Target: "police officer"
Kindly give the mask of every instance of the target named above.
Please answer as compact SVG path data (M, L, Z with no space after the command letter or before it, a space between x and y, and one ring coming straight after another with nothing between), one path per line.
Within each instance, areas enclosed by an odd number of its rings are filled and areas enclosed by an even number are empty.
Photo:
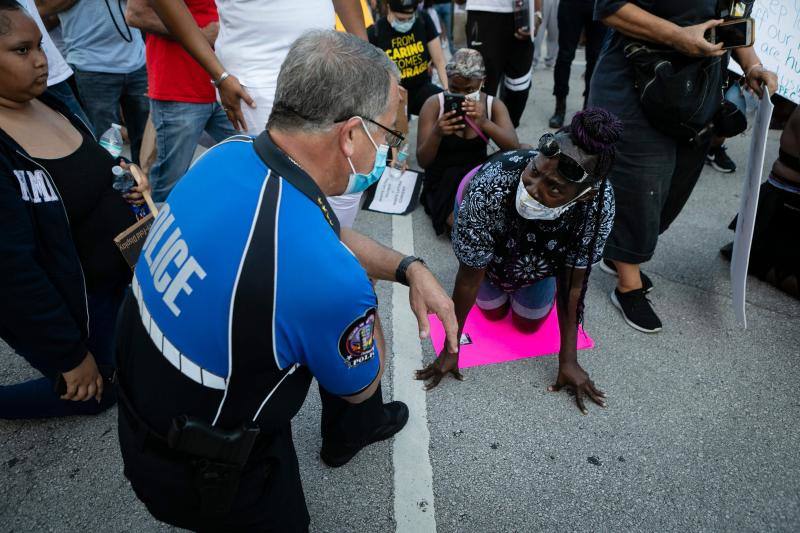
M293 45L278 77L276 99L267 130L256 138L234 137L211 149L199 159L171 193L153 225L135 271L131 292L123 306L118 339L120 404L119 435L126 477L154 517L179 527L208 530L305 531L309 523L289 424L306 397L312 375L323 389L323 460L334 466L345 463L366 444L392 436L404 426L409 412L400 401L383 405L379 387L385 352L376 311L377 301L369 277L409 283L412 307L420 322L420 335L428 334L427 312L437 313L447 325L449 344L456 346L453 304L420 260L400 255L351 230L341 229L325 197L363 190L382 173L388 148L399 144L403 137L390 128L399 102L397 69L381 51L355 37L327 30L307 33Z

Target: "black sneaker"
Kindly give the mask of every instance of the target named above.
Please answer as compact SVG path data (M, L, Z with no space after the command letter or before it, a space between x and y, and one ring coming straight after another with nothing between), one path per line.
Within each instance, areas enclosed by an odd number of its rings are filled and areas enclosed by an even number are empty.
M549 127L554 129L558 129L562 127L564 123L565 117L565 111L556 111L549 120Z
M725 146L724 145L716 148L712 148L706 156L706 163L718 171L724 173L732 173L736 171L737 167L735 163L727 154Z
M621 294L616 288L610 295L611 301L621 312L625 320L630 326L639 331L647 333L654 333L662 330L662 324L660 320L653 310L652 306L643 289L639 289Z
M604 272L611 275L617 276L617 271L615 266L613 262L607 259L603 259L600 265L600 269ZM653 283L651 279L644 273L640 269L640 274L642 285L642 289L644 290L645 294L650 293L653 289Z
M407 405L399 401L394 401L384 405L384 413L386 414L387 420L384 424L375 429L372 434L363 445L355 448L347 447L337 447L337 450L332 449L334 446L327 446L324 442L320 452L320 457L327 466L334 468L342 466L349 462L357 453L365 447L371 444L388 439L403 429L407 422L409 417L409 411Z

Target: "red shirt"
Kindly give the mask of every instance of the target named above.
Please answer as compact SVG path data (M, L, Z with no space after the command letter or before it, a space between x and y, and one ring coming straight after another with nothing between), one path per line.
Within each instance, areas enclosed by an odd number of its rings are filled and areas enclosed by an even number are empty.
M211 103L216 101L216 92L207 73L183 48L178 42L153 34L148 34L146 40L146 57L150 98L158 100L198 103ZM218 21L218 14L214 0L184 0L199 27L203 28L210 23Z

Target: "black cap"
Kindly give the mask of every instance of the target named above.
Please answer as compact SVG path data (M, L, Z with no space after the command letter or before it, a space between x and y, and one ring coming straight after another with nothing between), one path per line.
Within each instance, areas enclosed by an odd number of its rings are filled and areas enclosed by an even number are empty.
M389 0L389 8L395 12L406 13L410 14L416 11L419 0Z

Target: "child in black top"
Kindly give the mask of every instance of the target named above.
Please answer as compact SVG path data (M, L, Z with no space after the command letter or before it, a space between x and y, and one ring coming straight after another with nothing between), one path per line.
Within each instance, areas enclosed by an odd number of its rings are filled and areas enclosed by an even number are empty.
M446 67L451 94L463 95L464 99L462 111L444 111L445 95L441 94L430 96L421 110L417 138L417 161L425 170L424 184L421 201L432 220L437 235L452 227L454 202L460 181L470 170L484 162L487 156L487 145L490 138L503 151L519 148L519 142L507 109L503 102L480 91L486 74L481 54L473 49L459 49Z

